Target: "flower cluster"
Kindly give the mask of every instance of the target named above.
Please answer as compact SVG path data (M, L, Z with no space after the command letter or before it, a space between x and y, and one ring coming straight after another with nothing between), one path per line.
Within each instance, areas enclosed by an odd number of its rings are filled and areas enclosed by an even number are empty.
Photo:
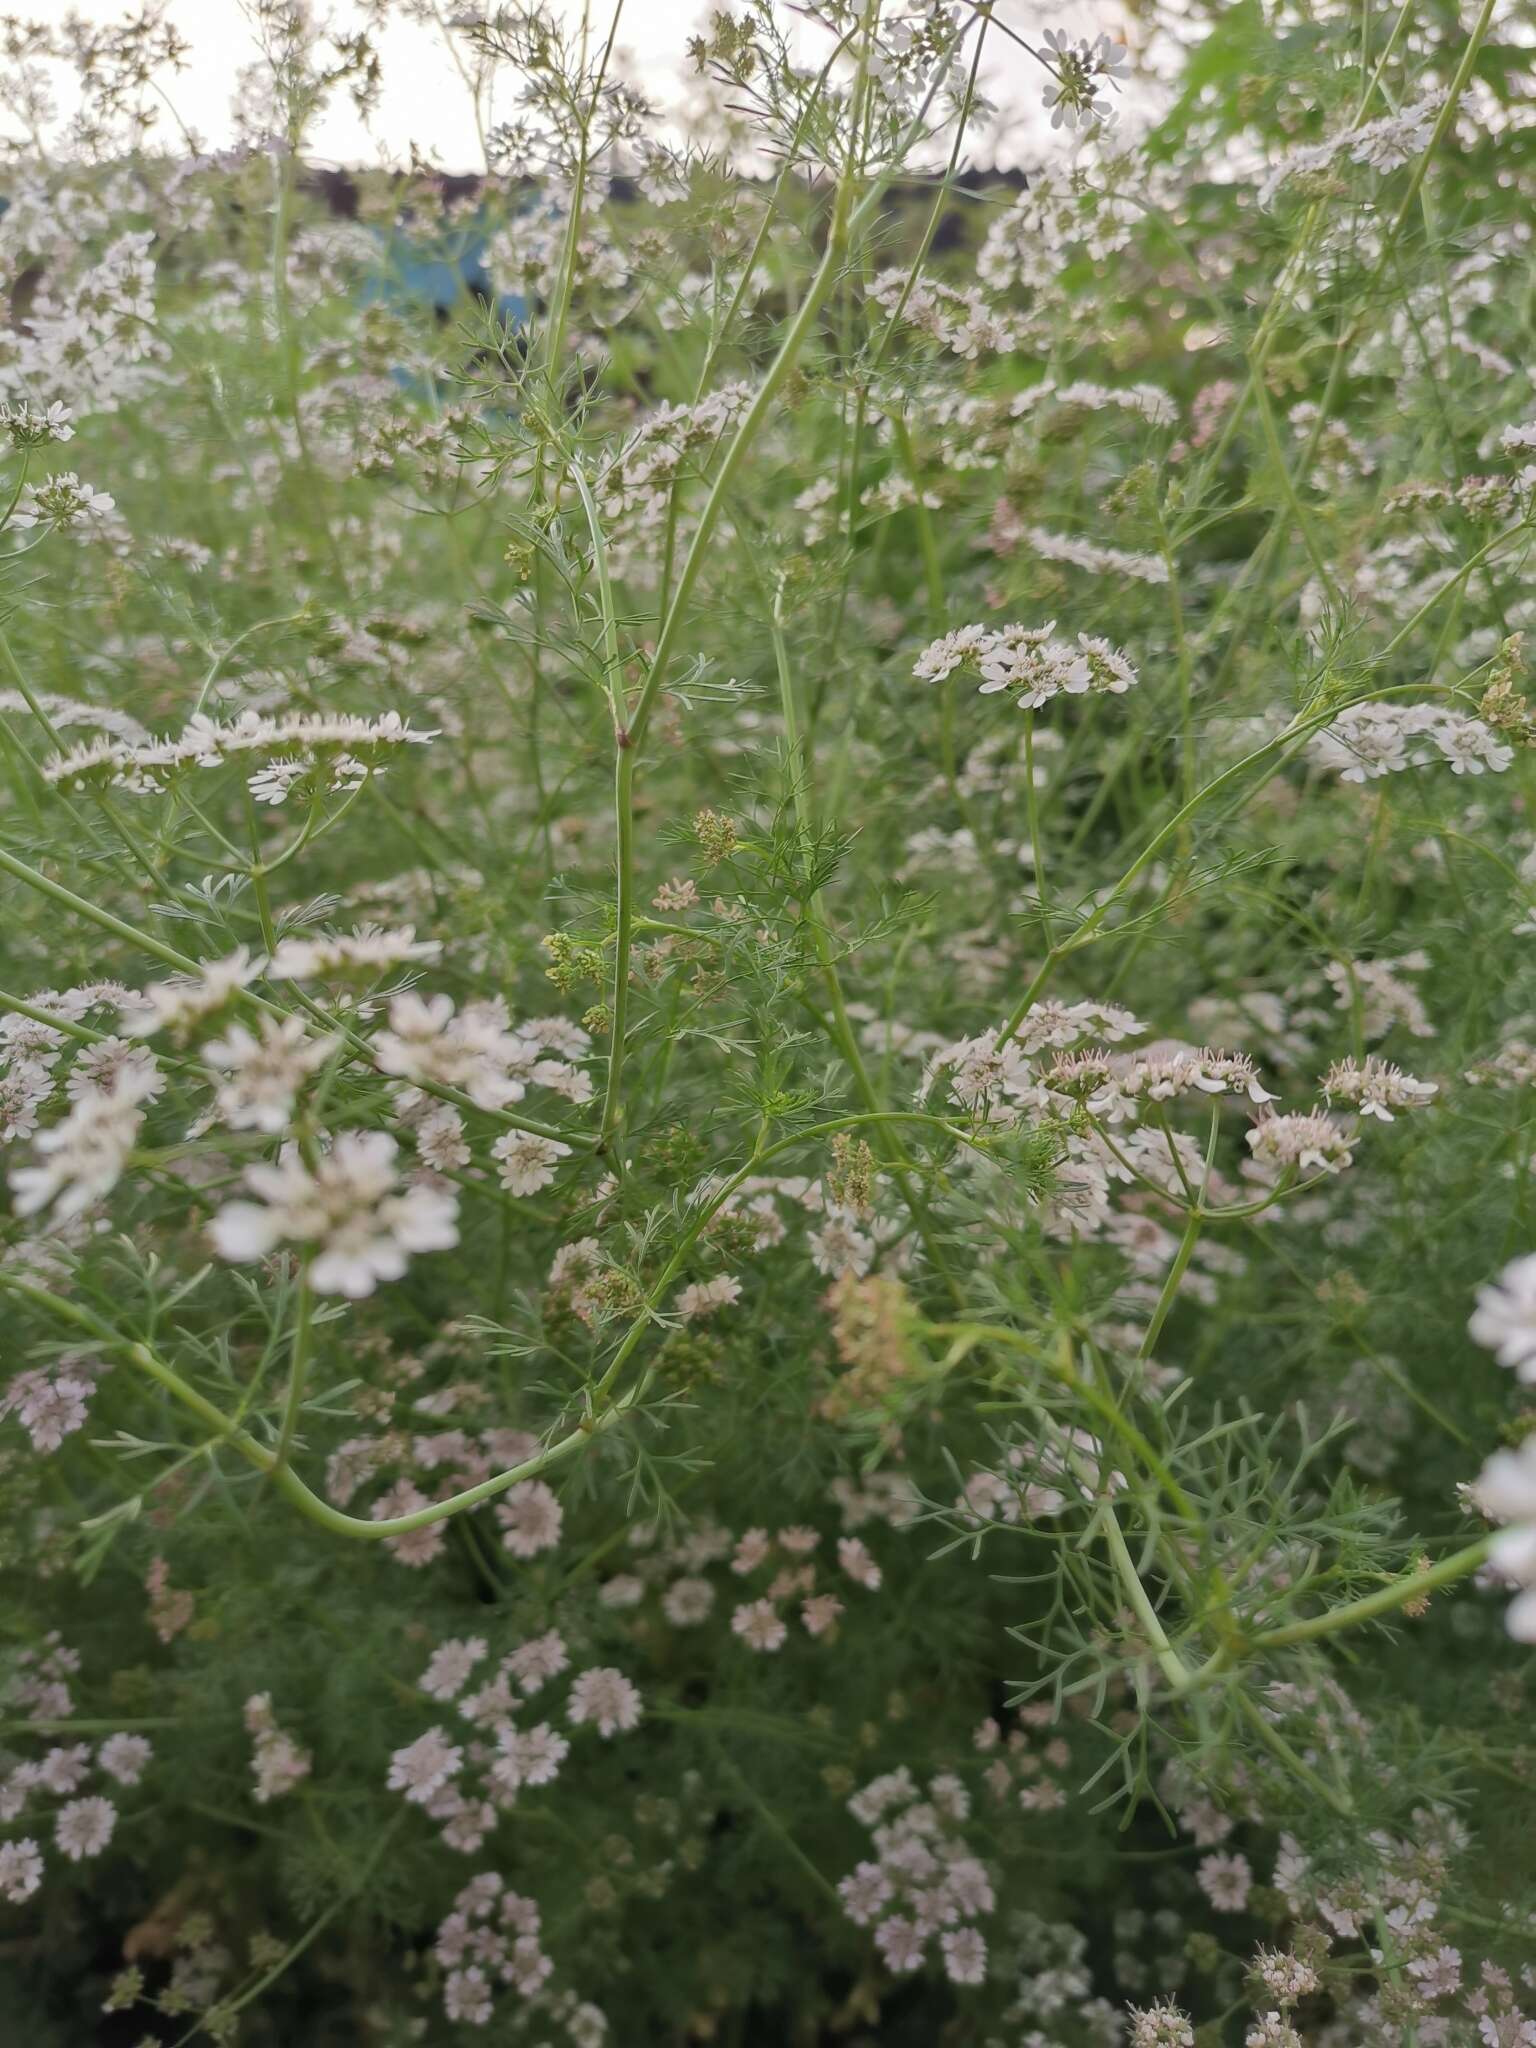
M1020 709L1038 709L1059 695L1122 694L1137 682L1137 673L1125 656L1100 638L1079 634L1075 644L1056 639L1053 623L1037 629L1011 625L991 631L980 626L962 627L931 644L919 657L912 672L919 680L942 681L963 667L980 675L980 694L1008 693Z

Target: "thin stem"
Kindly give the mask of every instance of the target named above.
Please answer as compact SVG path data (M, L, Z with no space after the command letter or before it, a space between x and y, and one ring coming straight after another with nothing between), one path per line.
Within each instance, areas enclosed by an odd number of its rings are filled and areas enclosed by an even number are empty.
M806 1127L761 1148L699 1208L608 1366L587 1397L586 1412L568 1433L515 1465L445 1499L404 1515L372 1520L345 1514L313 1491L276 1453L244 1430L141 1341L129 1337L93 1311L9 1270L0 1269L0 1289L92 1334L99 1342L123 1353L129 1362L213 1430L207 1451L224 1442L265 1477L308 1519L335 1533L361 1540L388 1540L443 1521L572 1459L635 1410L648 1390L653 1370L648 1366L624 1396L609 1398L616 1380L647 1330L660 1320L657 1310L702 1231L749 1176L788 1151L842 1130L900 1120L935 1129L957 1142L976 1143L964 1130L926 1113L890 1111L877 1114L849 1114Z
M280 1474L288 1465L300 1417L312 1350L314 1293L311 1282L309 1264L306 1259L300 1269L287 1390L273 1476Z

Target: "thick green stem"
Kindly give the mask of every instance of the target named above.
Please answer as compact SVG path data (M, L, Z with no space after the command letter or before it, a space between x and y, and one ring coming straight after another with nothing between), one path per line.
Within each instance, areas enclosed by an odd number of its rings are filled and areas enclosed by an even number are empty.
M1437 1563L1398 1579L1377 1591L1303 1621L1264 1631L1249 1639L1248 1648L1254 1652L1277 1649L1316 1639L1389 1615L1473 1573L1486 1563L1494 1538L1487 1534Z

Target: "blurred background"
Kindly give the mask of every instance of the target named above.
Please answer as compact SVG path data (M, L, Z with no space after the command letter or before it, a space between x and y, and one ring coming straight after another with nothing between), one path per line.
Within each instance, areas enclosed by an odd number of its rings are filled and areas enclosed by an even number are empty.
M378 110L366 125L344 95L337 95L318 125L308 155L312 161L343 164L384 160L407 164L413 154L451 173L483 170L466 96L442 27L461 9L451 0L407 0L375 34L384 59L384 90ZM998 117L976 141L971 161L1001 169L1037 163L1050 127L1042 106L1043 73L1007 32L1010 28L1037 45L1047 28L1128 42L1138 71L1121 96L1121 120L1132 133L1156 117L1165 99L1156 81L1170 72L1176 55L1165 25L1151 26L1147 13L1104 0L1042 8L1001 0L990 32L982 76ZM234 141L233 106L256 39L245 0L157 0L152 9L192 47L186 68L165 88L168 105L159 140L174 148L179 123L210 150ZM618 40L624 72L672 117L679 135L688 133L692 83L684 46L721 0L624 0ZM142 0L75 0L70 12L89 24L106 24L146 12ZM331 0L313 10L344 25L362 27L378 10L349 0ZM74 107L73 80L58 66L52 135L63 135ZM782 19L810 53L820 36L802 9L781 0ZM590 15L594 36L605 37L612 17L609 0L594 0ZM582 0L554 0L555 12L579 25ZM0 133L18 134L17 124L0 112Z

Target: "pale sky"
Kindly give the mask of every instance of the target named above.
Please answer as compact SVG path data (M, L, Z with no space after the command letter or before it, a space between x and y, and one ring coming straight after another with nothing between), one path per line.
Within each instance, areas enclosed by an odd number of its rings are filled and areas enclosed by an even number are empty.
M451 171L481 168L466 92L435 30L395 22L383 33L384 94L371 137L343 95L328 109L307 152L313 160L344 162L376 161L381 140L389 154L404 160L412 143ZM217 148L231 139L230 106L238 71L255 54L251 31L238 0L169 0L167 15L193 47L189 66L166 87L179 116L208 145ZM630 54L628 70L661 107L677 106L686 98L684 41L710 13L710 0L624 0L619 46ZM983 68L984 89L1007 115L997 143L979 146L973 155L1003 164L1038 160L1050 131L1040 105L1044 76L1015 43L993 30ZM1073 0L1042 10L1023 0L999 0L998 15L1036 43L1046 27L1060 27L1074 34L1127 34L1127 16L1119 0ZM131 11L126 0L71 0L74 10L90 21L115 21ZM316 12L328 11L344 23L353 15L349 0L320 0ZM1127 115L1147 106L1147 93L1133 86L1125 96ZM610 0L592 0L592 14L605 34ZM564 12L578 14L580 0L556 0ZM69 95L60 90L60 111L69 112ZM444 0L442 12L452 14L452 0Z

